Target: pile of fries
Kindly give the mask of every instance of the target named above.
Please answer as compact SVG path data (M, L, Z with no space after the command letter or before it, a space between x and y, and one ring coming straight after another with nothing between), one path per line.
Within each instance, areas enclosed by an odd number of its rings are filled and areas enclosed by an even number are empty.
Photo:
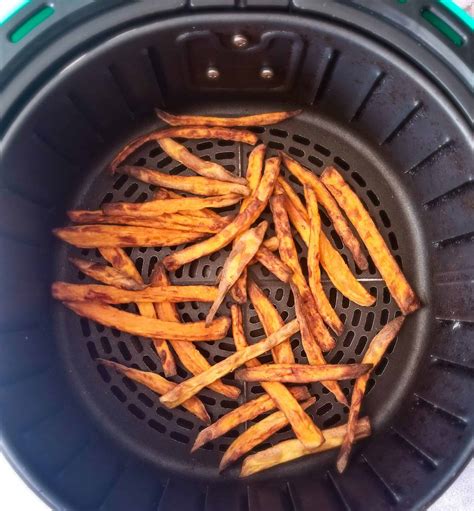
M319 177L283 152L271 156L255 134L241 127L273 124L300 114L299 110L233 118L177 116L158 110L157 114L169 127L144 135L126 145L111 162L109 172L123 174L159 187L150 201L142 203L110 203L95 211L69 211L69 218L75 225L54 230L56 237L80 248L97 248L104 259L103 264L70 257L70 262L98 284L72 284L58 281L52 284L52 295L77 314L109 327L151 340L165 376L132 368L100 358L99 362L156 391L162 404L170 409L181 406L208 425L196 437L192 452L249 420L273 412L238 435L223 456L219 467L222 471L289 424L295 437L244 458L240 476L244 477L301 457L341 446L336 468L341 472L346 468L353 443L371 433L369 418L358 418L369 376L399 332L406 315L417 310L421 305L363 204L338 171L330 166ZM334 348L345 326L327 298L321 283L321 266L335 287L348 299L368 308L376 301L357 279L322 230L319 211L322 207L361 271L369 267L363 244L402 312L374 336L359 364L327 364L324 353ZM200 159L175 140L185 138L230 140L255 146L249 157L245 178L233 174L217 163ZM171 285L168 273L231 244L231 248L215 286ZM234 372L237 380L260 383L266 394L242 404L213 422L198 394L206 387L230 399L238 399L241 390L223 382L221 378ZM320 381L340 403L350 406L348 424L321 430L307 411L316 401L305 384ZM296 318L286 323L252 276L252 265L263 264L275 277L290 287L294 297ZM195 172L196 176L174 176L149 168L122 164L138 148L151 141L158 143L166 154ZM157 263L149 282L145 282L123 247L151 247L174 246L186 243L186 247L173 252ZM211 366L194 343L221 340L231 327L236 351L225 359ZM266 338L249 346L244 331L241 305L251 302L265 331ZM182 322L175 304L188 301L211 303L205 322ZM297 364L289 339L299 331L307 361ZM297 254L292 226L308 247L307 268L303 268ZM284 166L304 187L305 204L279 170ZM267 236L269 222L259 218L268 205L271 210L277 236ZM349 405L338 381L356 379ZM177 361L193 376L177 384L170 379L177 374ZM226 297L232 298L231 317L215 315ZM219 215L215 210L240 203L240 211L234 216ZM123 311L113 305L135 303L139 314ZM273 364L261 364L257 357L271 351Z

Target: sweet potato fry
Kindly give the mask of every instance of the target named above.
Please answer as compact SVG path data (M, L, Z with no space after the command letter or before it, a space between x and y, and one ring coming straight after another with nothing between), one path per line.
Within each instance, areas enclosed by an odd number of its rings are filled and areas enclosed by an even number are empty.
M250 229L241 235L235 242L232 250L226 260L219 278L218 293L212 305L206 318L206 324L210 323L213 319L226 294L236 281L250 261L254 256L261 244L268 225L268 221L262 221L257 227Z
M195 232L175 230L168 229L168 230L134 226L96 225L79 225L77 226L53 229L53 233L60 239L80 248L121 247L144 247L173 246L197 240L205 236L203 232Z
M98 362L103 365L111 368L133 380L147 387L157 394L162 395L175 387L177 384L167 380L158 374L134 369L112 361L101 359L97 359ZM182 404L185 409L186 409L205 423L209 424L211 420L203 404L200 399L194 396Z
M186 147L170 138L163 138L158 142L162 149L168 156L184 165L198 174L205 177L227 182L238 183L243 185L247 185L247 181L244 177L235 176L221 165L215 162L206 161L193 154L186 149Z
M260 381L258 382L273 381L291 383L308 383L325 380L346 380L358 377L366 373L372 368L372 364L333 364L317 365L295 364L267 364L257 367L244 369L240 369L235 373L236 379L249 382Z
M205 371L210 368L210 365L193 343L175 340L170 343L185 368L192 374L198 374ZM180 317L175 304L171 302L158 302L153 305L159 319L172 322L181 323ZM218 380L209 385L210 389L232 399L238 399L241 390L236 387L225 384ZM170 282L164 268L160 262L155 267L151 277L151 285L161 287L170 286Z
M126 290L142 290L147 287L142 281L138 281L122 273L111 266L100 264L74 257L69 257L69 261L84 274L102 283Z
M138 281L142 281L142 277L131 258L127 254L122 248L100 247L99 251L102 257L113 266L117 270Z
M244 130L238 130L220 127L188 126L190 127L179 127L157 130L137 138L127 144L118 153L108 167L114 169L119 165L130 155L143 145L151 141L158 141L165 138L206 139L214 139L227 140L255 145L258 140L258 136L250 131Z
M288 425L288 419L281 411L277 411L251 426L232 442L223 456L218 469L222 471L256 446L262 443L287 425ZM313 397L301 404L303 410L307 409L316 402L316 398Z
M222 126L226 127L245 126L259 126L275 124L292 117L299 115L303 110L297 110L282 112L273 112L237 117L215 117L205 116L183 115L174 115L159 109L155 109L156 115L166 123L172 126Z
M340 474L345 470L356 434L356 427L363 397L365 393L367 383L371 373L369 372L357 378L353 389L347 427L337 461L337 468ZM377 335L372 340L363 357L362 364L369 364L373 368L377 366L390 344L398 334L405 320L404 316L399 316L391 321L381 329Z
M212 366L208 370L181 383L173 390L162 396L160 400L167 406L173 408L179 405L201 390L201 389L239 367L249 360L259 356L268 351L291 335L297 332L299 328L297 320L293 320L287 324L277 332L264 340L230 356ZM224 320L226 329L228 328L228 318L218 318L214 323Z
M272 237L265 240L264 240L262 245L267 249L272 252L278 250L279 244L278 238L276 236L272 236Z
M249 456L244 460L241 471L240 477L246 477L281 464L312 454L323 452L340 446L347 428L347 423L340 426L323 430L325 441L322 445L314 449L308 449L297 439L292 439L281 442L269 448ZM366 416L357 422L355 434L355 439L358 440L370 436L371 432L370 422Z
M320 431L312 420L292 395L288 388L277 382L261 382L262 387L272 399L276 405L284 414L287 418L296 436L306 445L319 445L324 440ZM232 305L231 309L233 337L238 352L242 352L249 349L246 338L244 333L241 308L237 305ZM249 368L260 367L260 362L255 358L246 361L245 365Z
M251 301L267 336L280 329L285 324L277 310L269 299L257 284L252 279L248 286L249 296ZM294 356L290 342L290 338L288 340L280 344L272 350L273 360L278 363L295 363Z
M258 251L255 256L255 260L259 262L281 281L287 283L291 280L293 273L291 269L278 257L269 250L264 246L262 245Z
M352 232L337 203L319 178L312 172L301 165L283 152L281 155L284 163L287 168L301 183L311 187L315 190L318 201L323 207L332 221L335 229L344 244L350 251L357 266L362 270L368 269L368 263L358 240Z
M121 331L135 335L150 338L159 338L192 342L221 340L226 334L230 325L230 320L226 317L220 317L207 327L204 322L184 323L178 325L174 322L148 318L120 310L108 305L95 302L65 302L63 304L81 316L90 319L108 327L114 327Z
M275 409L275 403L267 393L255 399L248 401L237 408L229 412L221 417L216 421L206 428L199 432L192 448L191 452L195 451L203 445L220 437L229 431L246 422L254 419L260 415ZM294 398L300 401L307 399L311 397L306 387L302 386L289 389Z
M232 193L244 196L249 195L248 187L240 184L226 182L200 176L190 176L172 175L164 173L144 167L124 165L117 168L116 172L134 177L138 180L146 183L191 193L204 196L212 196L223 195Z
M219 250L230 243L239 235L247 230L260 215L264 210L273 191L274 186L280 170L280 160L276 156L266 161L264 174L258 187L254 195L245 210L237 215L232 222L225 227L222 231L210 238L203 243L196 244L179 251L175 252L164 258L163 263L168 270L175 270L181 266L203 256L208 255Z
M184 216L188 216L204 218L211 218L215 220L222 220L226 221L229 220L229 217L222 217L211 209L203 208L204 209L190 211L186 210L180 212L180 214ZM160 188L151 198L158 199L170 198L173 199L179 199L185 197L185 196L174 191L164 188ZM228 223L227 221L225 225Z
M407 315L417 310L421 305L420 301L406 279L369 214L358 197L334 167L327 167L320 178L333 195L359 234L376 266L403 314Z

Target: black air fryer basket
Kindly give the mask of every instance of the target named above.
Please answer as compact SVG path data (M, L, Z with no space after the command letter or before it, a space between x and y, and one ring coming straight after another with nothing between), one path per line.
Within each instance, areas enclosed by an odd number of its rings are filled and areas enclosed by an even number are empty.
M20 475L52 508L73 510L212 511L408 510L425 508L450 484L472 455L473 402L473 155L470 147L472 46L468 27L436 1L197 0L121 1L119 0L32 1L2 27L3 148L0 175L0 408L4 451ZM303 107L303 115L276 125L254 130L271 151L282 149L319 174L326 165L335 165L363 200L425 307L407 319L398 339L371 377L363 410L372 420L374 434L356 445L348 470L341 476L334 470L335 451L307 457L242 481L237 467L218 475L219 458L239 431L233 431L191 455L190 448L201 425L183 411L162 408L155 394L95 362L99 356L153 372L161 369L149 342L79 318L49 297L52 280L79 282L84 278L66 262L71 254L99 261L96 251L75 249L53 240L51 227L65 225L67 208L96 208L107 201L143 201L151 195L151 187L125 176L105 174L104 167L127 140L161 125L153 114L153 106L179 113L234 115ZM327 360L334 363L359 361L374 333L396 315L397 307L372 263L366 272L357 271L348 257L351 269L377 299L375 306L361 309L338 294L328 280L323 283L346 328ZM239 173L246 167L248 147L230 141L185 141L194 154L214 160ZM212 283L227 254L225 250L184 267L171 276L176 283ZM312 389L319 399L310 412L320 427L346 423L348 411L317 383ZM288 289L259 267L255 273L286 321L295 316ZM187 173L152 143L133 154L128 161L173 173ZM205 389L201 396L214 419L262 391L249 383L236 403ZM169 249L133 249L130 253L145 278ZM220 342L199 344L211 364L234 351L231 337ZM244 311L249 342L263 335L252 309ZM190 302L179 309L184 320L204 319L202 308ZM24 36L16 29L31 16L45 20ZM348 255L325 217L324 229L344 255ZM273 444L292 435L284 430L270 439ZM301 348L295 337L295 355L302 361ZM188 376L181 369L176 382Z

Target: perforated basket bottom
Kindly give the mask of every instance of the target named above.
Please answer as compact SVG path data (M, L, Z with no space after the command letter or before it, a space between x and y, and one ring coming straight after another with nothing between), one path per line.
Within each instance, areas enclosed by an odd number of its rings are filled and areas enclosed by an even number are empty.
M147 371L161 371L160 363L150 342L100 325L76 316L58 304L55 309L60 344L74 381L81 390L81 395L103 422L105 418L123 433L127 442L137 445L146 456L165 468L189 473L189 466L197 476L216 476L219 458L229 445L250 424L244 424L203 448L191 456L189 450L197 434L203 427L193 416L180 409L171 411L161 406L157 396L150 390L94 362L99 356ZM386 180L389 170L364 157L363 146L349 134L341 134L320 119L317 124L295 119L278 126L254 129L271 152L278 149L286 151L317 174L327 165L336 165L366 205L399 263L416 251L415 229L403 210L404 194L394 179ZM324 288L346 327L336 346L326 357L329 363L348 363L360 361L369 341L378 330L397 314L397 307L371 261L368 271L362 272L356 269L351 258L327 218L322 211L323 228L363 284L377 299L374 307L362 308L339 294L323 272ZM123 175L110 176L98 169L77 203L71 206L94 209L106 202L121 201L139 202L149 199L155 188ZM410 377L402 374L405 360L411 355L409 349L396 339L369 381L366 408L376 423L381 422L393 411L394 404L385 406L390 387L374 392L385 382L393 381L386 373L397 373L404 385ZM200 157L219 162L229 170L244 175L250 147L226 141L192 141L184 141L187 148ZM214 284L231 247L187 265L170 276L175 284ZM309 411L320 427L324 428L346 423L348 411L321 384L313 384L311 389L318 401ZM259 265L253 265L251 273L270 297L286 322L294 317L294 302L289 289ZM256 384L241 385L230 376L223 381L242 387L242 395L236 402L206 389L200 395L212 418L216 419L246 401L262 394L262 388ZM153 143L145 146L130 158L128 162L175 174L192 174L167 156ZM100 260L98 251L61 246L59 250L59 278L73 282L87 282L85 276L67 264L67 256L76 255L92 260ZM147 282L156 262L176 248L138 248L127 250ZM217 342L199 343L199 349L212 365L235 351L232 336ZM243 307L248 342L255 342L263 337L263 330L251 305ZM199 303L179 304L182 321L203 320L210 305ZM293 435L287 427L258 448L262 449ZM292 345L298 362L307 362L298 336L293 336ZM303 270L306 266L306 249L300 237L294 234ZM302 186L284 169L285 176L302 196ZM180 365L176 382L186 379L190 375ZM345 394L349 396L352 382L341 382ZM408 268L408 274L413 282L415 268ZM227 303L221 307L220 313L229 313ZM234 477L237 472L233 468L226 477ZM137 311L131 303L124 310ZM261 357L262 362L271 361L268 355ZM272 220L268 209L263 217ZM269 235L275 233L271 223ZM416 344L418 339L411 339L409 343Z

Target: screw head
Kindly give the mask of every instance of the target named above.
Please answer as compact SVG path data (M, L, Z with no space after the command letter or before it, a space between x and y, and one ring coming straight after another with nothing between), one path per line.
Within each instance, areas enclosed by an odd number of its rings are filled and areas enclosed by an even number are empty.
M232 44L237 48L245 48L247 47L249 42L246 36L245 36L241 34L235 34L232 38Z
M211 66L210 68L209 66L206 72L206 75L209 80L216 80L220 77L220 73L218 69L214 67Z
M273 79L274 75L274 73L273 69L267 66L266 66L262 68L260 72L260 77L265 80L269 80Z

